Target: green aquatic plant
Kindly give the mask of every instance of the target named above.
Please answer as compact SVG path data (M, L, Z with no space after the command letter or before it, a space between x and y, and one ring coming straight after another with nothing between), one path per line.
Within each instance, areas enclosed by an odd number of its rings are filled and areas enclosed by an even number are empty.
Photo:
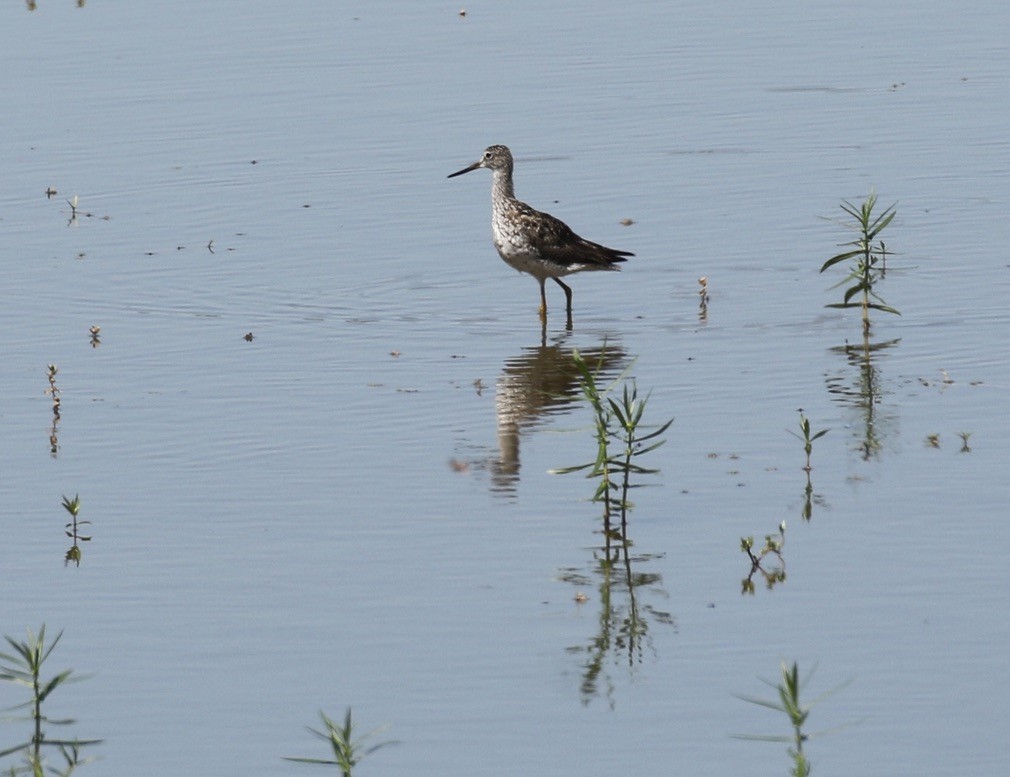
M788 717L793 733L787 736L763 735L731 735L735 738L771 742L786 742L791 743L788 753L792 762L791 777L807 777L811 772L811 765L804 751L804 743L815 736L821 736L837 729L826 730L812 734L805 733L804 728L813 706L848 685L848 681L816 698L813 702L803 705L800 700L801 691L812 675L816 666L801 680L799 676L797 662L788 667L783 661L781 665L782 681L776 684L766 680L761 681L778 691L778 700L770 700L735 694L739 698L750 703L782 712Z
M856 239L843 245L855 248L836 255L825 261L820 270L821 274L834 265L844 262L851 262L849 273L838 285L850 284L844 293L842 302L825 305L830 308L860 308L862 316L864 338L869 336L870 324L869 310L875 310L900 315L898 310L886 304L874 288L886 273L886 257L888 253L885 243L878 240L879 235L891 222L896 215L895 204L890 206L877 216L873 214L877 201L877 194L872 190L866 200L858 207L843 199L840 207L855 223L839 222L844 226L859 233Z
M634 461L639 457L656 449L666 442L661 437L673 422L673 418L649 432L645 433L642 419L649 397L639 397L637 387L633 380L629 383L625 379L630 366L606 387L600 388L599 381L603 360L603 353L595 369L591 369L577 349L573 354L573 361L579 377L583 393L594 413L594 433L597 447L596 460L585 464L551 470L551 474L565 474L588 469L587 478L598 478L598 484L591 501L602 503L604 512L604 531L608 538L612 532L612 517L619 513L621 521L621 539L627 539L627 513L634 505L628 498L630 490L641 484L631 482L634 476L658 473L659 469L647 468ZM614 399L610 394L616 385L624 380L621 399Z
M805 464L803 468L806 474L806 483L804 493L804 504L801 514L804 520L808 521L812 518L815 499L811 477L811 458L814 442L828 433L829 429L822 429L815 433L811 431L811 424L800 408L799 433L786 429L790 434L803 442L805 455Z
M55 364L49 364L47 367L47 377L49 384L49 388L45 390L45 394L52 398L52 403L53 419L50 431L50 452L52 457L56 458L59 450L58 431L58 424L61 416L60 411L61 403L60 390L56 384L56 377L60 368Z
M347 707L343 725L338 724L320 710L320 715L326 730L322 731L307 727L309 732L329 743L333 753L333 759L324 759L301 757L285 757L284 760L303 763L337 766L345 777L352 777L352 770L363 758L384 747L397 743L393 741L386 741L364 746L364 741L389 727L382 726L355 738L353 725L351 708Z
M809 420L804 415L802 409L799 411L800 417L799 425L801 434L788 430L789 433L804 443L804 450L806 457L806 462L803 468L808 474L811 470L811 456L813 448L813 442L827 434L830 429L823 429L815 433L811 433L811 428Z
M753 580L755 574L760 573L765 580L766 586L770 591L776 584L786 581L785 562L782 553L785 541L786 522L782 520L779 525L777 534L770 534L765 536L765 545L755 553L754 549L755 541L753 536L741 537L740 542L741 550L748 555L751 565L751 569L748 575L742 582L742 594L755 594L755 588ZM781 566L765 569L764 560L768 555L775 555Z
M23 764L9 767L8 774L30 774L37 777L47 774L69 776L74 769L91 759L81 759L80 748L101 743L97 738L89 740L54 738L47 735L44 726L62 726L75 724L76 720L52 718L43 713L43 705L54 691L66 683L78 680L83 677L72 677L73 670L67 669L48 679L41 678L42 667L62 637L62 631L46 646L46 625L42 625L37 635L28 630L26 640L19 642L8 636L4 637L15 653L0 653L0 680L29 688L32 696L28 700L9 709L13 710L27 708L30 712L25 716L8 719L27 721L32 724L32 734L25 742L0 751L0 758L19 753L23 754ZM65 765L61 768L45 764L44 749L58 751Z
M68 537L72 538L73 544L66 554L65 563L74 562L79 566L82 554L78 543L91 541L91 536L87 536L80 533L80 527L91 525L91 521L81 520L78 517L81 505L79 495L75 495L74 499L70 500L64 494L63 499L63 506L72 517L72 520L65 525L65 532Z
M609 403L616 429L616 438L619 444L616 460L612 462L612 467L620 476L620 495L617 503L620 507L622 524L622 535L626 536L626 522L627 512L633 505L628 496L629 490L641 484L631 482L632 476L655 474L660 470L653 468L647 468L635 463L635 459L662 446L666 442L661 437L673 422L672 418L650 432L643 434L641 421L649 397L639 398L636 384L632 380L630 387L628 383L624 384L620 401L608 398Z
M56 384L56 376L60 370L56 364L49 364L47 367L47 377L49 384L49 388L44 392L48 395L52 397L53 405L53 411L55 416L59 417L60 399L60 391Z
M706 275L698 278L699 288L698 292L699 298L699 320L703 323L707 321L708 306L709 298L708 279Z

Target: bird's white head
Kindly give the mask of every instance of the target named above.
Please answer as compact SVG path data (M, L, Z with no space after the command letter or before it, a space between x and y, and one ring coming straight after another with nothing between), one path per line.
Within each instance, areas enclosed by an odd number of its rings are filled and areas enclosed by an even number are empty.
M480 159L467 167L447 176L449 178L458 176L479 168L486 168L496 171L511 171L513 167L513 157L508 147L503 145L491 145L483 153Z

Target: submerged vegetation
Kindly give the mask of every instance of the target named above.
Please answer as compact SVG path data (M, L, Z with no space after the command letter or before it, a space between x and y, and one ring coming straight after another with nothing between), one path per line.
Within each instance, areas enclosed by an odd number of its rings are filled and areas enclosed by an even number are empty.
M830 308L857 308L861 309L864 337L868 337L871 326L869 311L874 310L900 315L898 310L886 304L876 291L876 286L886 275L886 257L888 253L885 243L877 238L896 216L895 204L890 206L877 216L873 214L877 201L877 194L873 190L859 208L844 199L839 207L851 218L852 222L839 222L845 227L859 232L857 239L842 245L855 247L826 260L821 268L820 273L842 262L850 262L849 275L837 285L849 284L844 293L842 302L825 305Z
M97 739L68 739L50 737L45 729L46 726L65 726L74 724L76 720L52 718L43 712L43 705L55 690L65 684L82 678L72 677L73 669L64 670L47 679L41 676L43 666L62 637L62 630L47 646L46 641L46 628L44 623L36 635L29 628L26 641L16 641L8 636L4 637L14 652L0 654L0 680L28 688L31 695L28 700L9 709L28 709L28 714L6 720L30 722L31 734L25 742L0 750L0 759L18 753L24 758L20 764L10 766L6 773L10 775L27 774L37 777L48 774L66 777L77 767L91 759L81 759L81 749L102 742ZM46 763L46 752L58 752L63 762L59 768Z
M755 594L754 576L759 573L764 579L767 587L770 591L776 584L784 582L786 578L785 561L782 555L782 551L785 541L786 522L782 521L779 525L777 534L766 534L764 547L754 553L755 540L753 536L741 537L740 542L741 550L746 553L751 563L751 569L748 575L742 582L742 594ZM775 556L781 564L776 567L766 568L763 561L770 555Z
M593 412L596 457L593 462L550 471L559 474L588 470L586 477L598 480L591 500L603 505L603 544L593 550L595 562L594 574L588 577L570 572L563 577L571 582L587 586L595 577L599 595L598 630L586 644L570 647L567 652L584 656L581 687L584 704L602 690L613 705L612 684L607 678L607 657L621 655L630 669L642 660L643 650L649 639L650 621L671 625L675 622L670 614L638 599L641 592L661 593L661 575L633 568L657 556L641 552L631 555L627 526L629 512L634 506L629 494L630 490L641 486L636 480L639 476L658 473L658 469L648 468L637 462L639 457L656 449L666 443L662 436L673 422L672 418L659 426L646 428L643 422L648 397L640 397L635 382L626 378L631 364L605 386L601 384L606 365L604 348L592 369L578 350L572 352L572 359L582 392ZM580 591L576 601L587 601Z
M877 195L873 190L859 206L843 200L840 206L849 219L835 222L858 235L856 239L842 245L849 249L832 257L823 263L820 272L842 263L848 263L848 274L836 285L845 287L842 302L825 305L830 308L856 308L862 312L862 346L854 346L848 342L832 350L843 355L858 372L851 386L844 386L834 378L829 379L829 391L843 395L844 401L857 409L862 416L860 424L851 424L851 429L862 431L859 447L865 460L878 457L882 449L881 437L890 420L878 405L885 392L880 378L878 364L880 356L899 343L900 339L871 343L871 310L900 315L899 311L886 303L880 295L879 288L886 275L889 251L881 236L896 216L896 205L892 205L881 212L877 212Z
M587 477L599 480L591 501L603 504L604 533L609 537L614 530L611 522L616 514L620 516L620 540L627 541L627 515L633 504L629 498L629 490L642 485L631 481L634 476L659 473L657 469L647 468L636 463L637 458L656 449L666 442L661 437L673 422L672 418L650 432L643 433L642 419L649 396L640 399L634 380L629 384L625 379L630 366L605 388L599 385L602 360L592 370L577 350L573 354L573 361L579 377L583 393L594 413L594 435L597 447L595 460L586 464L551 470L555 474L565 474L588 469ZM623 380L623 390L619 400L613 398L610 393Z
M808 777L811 772L811 765L804 750L804 743L813 737L831 732L823 731L808 735L804 729L811 710L814 705L845 687L848 683L844 683L825 693L805 705L801 703L800 695L803 688L813 673L813 669L801 681L796 661L789 667L783 662L781 666L782 680L776 684L766 680L761 681L778 691L778 698L770 700L736 694L738 698L753 704L782 712L787 716L793 732L789 735L732 735L736 738L772 742L786 742L791 744L787 751L792 763L790 771L791 777Z
M386 741L364 746L365 740L386 729L389 726L382 726L355 738L353 728L351 707L346 710L343 726L337 723L320 711L320 715L326 730L322 731L308 727L308 731L329 743L333 754L333 759L325 759L301 757L285 757L285 760L302 763L337 766L345 777L352 777L353 769L363 758L384 747L397 743L393 741Z
M71 516L71 521L65 525L65 534L72 539L73 544L66 554L65 563L73 562L79 566L82 554L78 542L86 542L92 539L90 535L84 535L80 533L80 527L92 525L90 521L84 520L79 520L80 502L79 495L75 495L74 499L70 500L64 494L62 505Z
M804 493L804 504L801 517L808 521L813 517L813 507L816 497L811 480L811 473L812 469L811 458L814 442L828 433L829 429L823 429L812 433L810 423L800 408L799 434L791 430L785 430L804 443L805 461L803 468L806 474L806 483Z
M49 364L47 367L47 377L49 385L44 394L51 396L53 417L50 433L50 453L53 458L57 458L59 449L58 432L58 424L61 416L60 411L61 403L60 390L56 384L56 376L60 370L56 364Z
M580 471L595 482L592 501L602 505L606 552L599 555L594 547L595 575L579 578L579 583L597 582L596 595L600 603L596 632L582 645L568 650L587 656L582 686L586 699L607 683L606 666L608 657L619 654L630 665L640 661L652 623L673 623L671 615L640 602L641 594L660 591L660 574L633 572L631 566L664 554L629 556L628 517L634 506L631 489L643 486L642 477L659 473L659 469L644 466L640 457L661 447L674 418L657 425L645 425L645 410L651 395L641 396L627 368L613 380L604 378L604 353L588 361L576 350L571 357L582 393L592 410L595 459L580 465L552 471L559 474ZM858 207L844 200L841 207L855 222L846 226L860 233L847 250L824 262L820 272L849 261L843 300L827 307L861 309L865 347L859 380L848 394L866 408L865 452L879 450L879 412L875 409L884 393L869 354L898 342L868 346L871 310L901 315L882 300L877 290L885 276L888 251L880 236L896 217L895 205L877 214L875 192ZM37 636L30 631L26 642L6 638L16 653L1 655L0 680L19 683L31 688L33 698L21 705L32 712L22 719L33 723L33 734L24 742L0 751L0 758L22 755L24 762L10 768L10 774L70 774L83 761L80 749L102 741L49 738L44 727L73 724L73 720L55 720L43 714L43 704L54 690L72 677L69 670L45 681L39 671L63 633L46 646L44 625ZM357 735L349 706L341 722L319 712L323 725L308 731L329 744L329 757L284 757L287 761L336 767L348 777L365 757L394 742L374 740L383 727ZM788 743L793 775L810 775L810 765L804 748L810 737L805 730L812 704L803 705L797 663L782 665L782 682L769 685L778 691L778 700L743 699L785 713L792 729L789 737L750 736L746 738ZM750 561L750 572L742 583L743 593L753 595L761 578L769 590L787 579L784 552L786 525L785 521L759 545L753 536L740 537L740 547ZM803 444L806 479L804 518L810 519L814 496L810 478L814 444L830 430L816 429L800 409L798 430L786 430ZM87 541L90 521L80 520L81 501L77 493L73 499L63 496L63 507L71 516L64 529L73 542L65 561L81 564L80 544ZM47 395L52 398L51 453L58 455L57 428L61 407L56 364L49 364ZM698 278L700 319L705 320L709 298L708 278ZM47 752L63 759L58 768L44 763ZM91 327L92 347L99 345L100 327ZM961 432L962 452L969 452L969 432ZM938 432L925 439L931 447L941 447ZM611 542L621 550L611 553ZM551 393L542 389L537 397Z
M708 281L707 276L703 276L698 279L699 287L698 293L699 297L699 321L704 324L707 320L709 296Z
M43 712L43 705L54 691L66 683L84 678L72 676L74 670L64 670L47 679L42 677L42 668L62 637L62 631L50 642L46 644L46 628L44 623L36 635L29 628L26 641L17 641L9 636L4 637L15 653L0 653L0 680L30 688L31 698L9 709L29 709L28 715L5 719L31 722L32 733L25 741L0 751L0 759L21 753L23 762L8 766L3 773L12 777L19 775L69 777L75 769L91 760L81 757L81 749L101 743L100 739L70 739L49 737L44 726L73 725L74 719L54 719ZM794 777L808 777L812 770L803 745L810 739L830 732L806 733L805 728L812 707L849 683L844 683L806 704L801 703L800 695L813 670L802 681L795 661L791 666L781 665L782 679L778 684L763 681L778 692L778 698L769 700L749 696L737 695L741 700L785 713L792 729L791 735L761 735L735 734L735 738L790 743L788 753L792 763L790 774ZM308 731L329 744L332 758L298 757L285 756L283 761L336 767L344 777L353 777L355 767L367 756L397 742L393 740L368 742L389 726L385 725L356 736L351 710L348 706L342 724L319 711L325 731L307 727ZM46 762L47 753L57 751L63 761L59 767ZM779 532L784 536L784 523Z
M811 456L813 448L813 442L827 434L830 429L823 429L815 433L811 433L811 424L800 409L799 413L800 417L799 425L800 429L800 435L790 430L786 430L792 435L804 443L804 450L806 458L803 469L808 473L812 471L811 460Z

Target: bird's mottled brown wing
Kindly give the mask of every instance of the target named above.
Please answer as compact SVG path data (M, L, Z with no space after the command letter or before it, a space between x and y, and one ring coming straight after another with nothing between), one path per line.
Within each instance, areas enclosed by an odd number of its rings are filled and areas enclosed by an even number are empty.
M516 201L517 211L531 242L536 245L542 258L564 265L591 264L606 266L627 260L633 253L609 248L582 238L563 222L547 213L538 211L523 203Z

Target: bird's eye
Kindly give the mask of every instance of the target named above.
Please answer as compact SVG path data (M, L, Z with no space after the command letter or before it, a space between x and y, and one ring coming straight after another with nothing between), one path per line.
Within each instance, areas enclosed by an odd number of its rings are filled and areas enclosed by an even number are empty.
M491 154L488 150L486 153L485 151L484 158L486 159L490 159L492 155Z

